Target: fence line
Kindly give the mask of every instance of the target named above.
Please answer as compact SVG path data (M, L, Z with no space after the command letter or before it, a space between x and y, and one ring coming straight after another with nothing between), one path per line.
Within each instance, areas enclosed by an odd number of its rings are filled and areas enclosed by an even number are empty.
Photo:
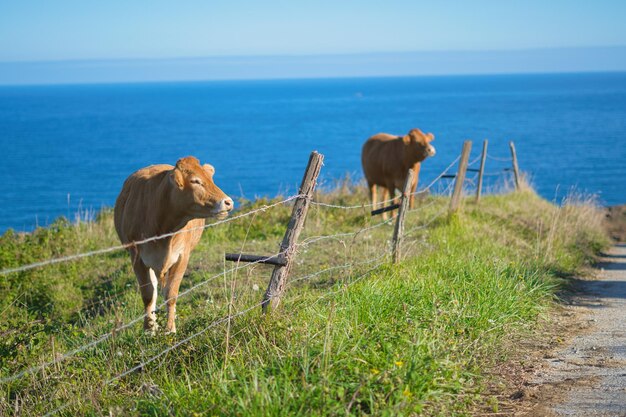
M479 161L481 160L482 156L483 155L478 155L475 159L468 163L468 167L473 165Z
M212 328L238 317L242 316L255 309L263 305L262 301L237 312L215 320L201 330L170 346L155 355L133 367L126 370L110 378L104 382L101 388L134 372L143 368L171 351L205 333ZM343 265L331 267L320 271L291 280L290 284L312 278L334 270L369 264L382 259L390 253L386 251L381 255L362 262L350 262ZM349 286L361 280L371 272L382 265L382 261L363 273L355 279L345 285ZM45 414L44 416L51 416L71 406L71 403L66 403L61 406ZM325 293L310 304L312 305L331 294L335 294L338 290Z
M442 208L439 212L438 212L425 223L421 225L412 228L405 232L405 235L408 235L418 230L424 229L430 225L437 219L447 212L447 207Z
M179 346L199 336L214 327L229 320L245 314L262 305L263 301L251 306L245 309L214 321L201 330L165 349L159 353L153 356L149 359L125 371L106 381L105 382L105 386L137 370L142 368L165 354L173 350ZM317 273L308 275L295 280L291 282L301 281L316 276L328 271L318 271ZM344 267L355 266L355 264L348 264L341 266ZM383 255L368 262L370 263L383 257ZM382 263L375 266L377 267L383 264Z
M492 154L487 153L487 158L497 161L504 162L509 162L513 160L512 157L497 157L490 155Z
M410 194L411 195L415 195L423 193L427 191L438 181L460 160L461 156L461 154L459 154L443 171L424 188L423 189Z
M67 256L29 264L18 267L0 270L0 276L12 273L20 272L44 266L71 261L96 255L103 254L126 249L139 245L163 239L184 233L211 228L219 225L231 222L274 207L304 196L297 194L289 197L279 202L264 206L245 213L222 220L204 225L155 236L141 240L98 250Z
M506 174L509 171L505 170L503 170L499 171L485 172L484 171L483 176L498 176Z
M451 181L450 181L443 190L439 191L440 195L447 196L447 193L449 193L453 187L455 182ZM408 210L409 213L415 211L422 210L436 204L437 200L434 200L429 203L428 204L413 208L413 209Z
M102 254L123 250L143 244L163 239L184 233L211 228L219 225L231 222L274 207L305 196L297 194L275 203L263 206L248 212L204 225L155 236L150 237L145 239L124 244L96 250L47 260L24 265L17 267L0 270L0 276L29 270L54 264L62 263ZM374 205L372 203L350 206L335 205L321 202L311 201L312 204L325 207L345 209L352 209L370 207ZM430 189L459 159L460 155L426 187L411 194L415 195L423 193ZM394 197L386 201L375 203L382 204L394 201Z
M346 210L372 207L375 205L383 205L395 201L395 198L390 198L390 199L375 203L371 203L356 205L346 206L342 205L332 204L315 201L311 201L311 204L324 207L342 209L346 209ZM451 162L438 176L429 183L429 185L418 191L413 192L411 195L415 195L423 193L429 190L441 177L447 173L452 166L460 159L460 154L456 159Z
M356 205L348 206L338 205L326 203L315 201L311 201L311 204L318 206L332 208L343 209L347 210L372 207L375 204L371 203ZM387 200L376 203L377 205L380 204L385 204L393 201L394 199L392 198Z
M300 198L311 199L307 195L297 194L275 203L263 206L242 214L201 226L156 236L130 243L73 255L66 256L33 263L13 268L8 268L0 271L0 276L54 264L71 261L87 257L116 251L174 236L183 233L210 228L258 213ZM14 381L26 375L41 371L52 365L60 363L105 341L135 324L145 318L146 314L144 313L125 324L99 336L90 342L76 348L56 357L52 360L23 370L11 376L0 379L0 384ZM226 321L243 315L267 302L264 300L250 307L214 321L201 330L172 345L145 361L105 381L105 386L151 363L171 351L206 332L210 329ZM389 219L368 227L364 227L354 232L349 232L311 237L293 246L297 248L303 248L320 241L358 235L390 223L394 219ZM238 263L235 267L225 270L202 281L173 297L164 301L155 308L160 309L172 299L182 297L218 278L225 274L243 269L263 261L259 260L243 264ZM339 266L335 266L289 281L289 284L311 278L328 272L366 264L370 264L386 257L389 253L389 247L379 257L371 258L364 262L357 263L351 262ZM460 159L462 155L458 155L443 171L424 188L404 196L421 194L426 192L450 170ZM448 210L444 207L425 223L404 232L404 237L418 230L426 228ZM346 206L323 203L309 200L313 204L324 207L344 209L356 209L374 206L373 203L360 205ZM346 285L348 286L362 279L383 263L381 262ZM422 210L435 204L437 199L428 204L406 212ZM500 161L512 161L514 158L499 158L486 154L488 158ZM68 403L46 415L51 415L68 407ZM483 173L483 175L502 175L505 171L498 173ZM286 250L271 256L278 257L286 254ZM444 193L452 187L454 182L450 182L444 191ZM468 164L471 165L480 160L480 156ZM395 200L396 198L381 202L375 204L382 204ZM320 299L328 295L324 294Z
M95 340L59 356L53 360L27 369L11 376L0 379L0 384L10 382L20 378L26 375L40 371L52 365L62 362L107 340L114 335L127 329L145 318L145 312L129 322L106 333L100 336ZM233 272L262 262L259 260L245 264L236 266L213 276L195 285L184 291L179 293L176 297L178 299L220 277L225 273ZM296 246L300 248L305 247L317 241L329 239L344 236L358 235L358 234L390 223L393 219L389 219L369 227L361 229L356 232L343 233L335 235L320 236L308 241L304 241ZM298 194L276 203L258 208L258 209L218 222L203 226L202 228L210 227L214 225L226 223L226 220L232 221L276 206L295 199L302 196ZM429 188L456 163L457 158L434 180L425 189ZM172 233L150 238L134 244L140 244L161 238L167 237L177 233ZM113 248L106 249L106 251L123 248L131 245L120 245ZM168 299L159 304L156 309L164 307L170 299ZM61 258L57 258L56 262L49 262L52 263L61 262ZM284 255L284 252L275 254L274 256ZM88 254L74 255L84 257ZM20 268L29 269L27 265Z
M151 237L141 240L92 251L56 258L24 265L17 267L0 270L0 276L24 271L55 264L73 261L84 258L126 249L139 245L198 230L203 230L240 219L256 213L261 212L304 196L297 194L275 203L263 206L248 212L211 223L196 227ZM460 159L460 155L434 179L429 184L429 185L418 191L411 193L411 195L417 195L428 191ZM311 204L324 207L344 209L353 209L371 207L373 203L349 206L337 205L314 201L311 201ZM488 154L487 157L493 159L501 161L512 161L512 158L497 158ZM392 198L375 204L382 204L392 202L396 198ZM483 175L497 175L493 173L486 173ZM468 164L470 165L476 162L478 158Z
M330 235L326 235L316 236L305 239L302 243L298 244L299 247L304 247L319 241L338 238L342 237L355 236L359 234L382 226L382 225L389 224L394 220L392 219L388 219L381 222L375 224L371 226L362 228L354 232L349 232L341 233Z
M96 339L90 342L58 356L54 360L42 363L42 364L28 368L9 377L0 378L0 384L11 382L25 376L42 370L48 367L62 362L103 342L122 331L127 329L145 318L146 314L143 313L127 323L110 331L100 336ZM174 298L178 299L222 276L225 274L249 267L262 262L260 260L244 264L237 265L234 267L216 274L178 294L176 297L171 297L154 308L159 309L165 306L167 302ZM282 255L279 252L276 256Z

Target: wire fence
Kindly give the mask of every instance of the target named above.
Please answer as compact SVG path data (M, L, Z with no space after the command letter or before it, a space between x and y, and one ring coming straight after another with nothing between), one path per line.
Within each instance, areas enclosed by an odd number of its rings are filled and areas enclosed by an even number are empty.
M499 157L493 156L490 154L486 154L487 158L495 161L504 162L510 162L514 159L511 157Z
M144 368L170 352L198 337L204 334L215 327L233 320L261 307L262 302L258 302L241 310L227 315L211 322L200 330L193 333L187 337L173 344L144 360L136 365L125 370L104 381L100 387L102 389L110 384ZM366 265L378 262L373 266L353 279L346 282L344 286L335 291L327 291L311 303L311 305L315 304L325 298L360 281L372 272L384 264L383 259L389 256L389 252L387 251L376 257L360 262L352 262L337 266L330 267L320 271L307 275L292 279L289 283L292 285L298 282L302 282L329 272ZM52 416L70 407L73 403L69 402L45 414L44 416Z
M321 208L351 210L373 207L377 204L393 202L396 198L374 204L344 205L314 201L301 192L274 203L262 206L226 219L193 228L152 237L126 244L45 260L11 268L0 270L0 276L34 269L126 249L196 230L202 230L222 225L263 212L299 199L307 200L310 204ZM90 341L61 354L56 354L52 359L27 368L11 375L0 378L0 384L6 384L53 367L58 370L58 365L111 339L146 318L145 312L122 324L118 324L112 329L95 337ZM103 382L103 387L147 366L172 351L218 326L243 316L267 303L267 299L213 320L206 326L131 367L110 377ZM351 280L347 280L345 286L353 285L384 264L392 251L392 245L379 245L375 248L379 253L360 262L350 261L340 265L336 265L305 275L288 280L289 285L338 271L350 270L367 265L372 267ZM354 240L393 222L394 218L370 224L366 224L352 231L323 235L311 236L294 245L294 250L298 251L320 242ZM252 262L235 265L198 282L175 296L161 302L156 309L161 309L174 299L183 298L221 277L247 269L264 262L260 259ZM427 228L450 211L445 204L424 222L404 231L404 237L412 237L416 232ZM450 164L426 186L418 191L400 196L404 198L427 193L464 157L460 153ZM429 202L407 210L405 214L423 212L442 201L434 199ZM503 172L483 172L484 159L481 164L481 171L477 176L489 176L502 175ZM290 255L292 249L288 248L276 253L269 258L277 258ZM53 415L70 407L72 403L66 403L59 407L45 415ZM467 155L464 160L467 167L481 161L482 155L468 162ZM450 181L441 194L448 195L455 182ZM510 161L515 158L498 158L485 154L487 158L502 161ZM475 185L474 179L464 179L464 182ZM321 298L326 297L334 292L322 294Z
M298 194L289 197L281 201L268 205L222 220L200 226L190 228L151 237L141 240L92 251L61 257L33 263L17 267L0 270L0 275L4 275L21 272L54 264L69 262L83 258L124 250L144 244L199 230L203 230L231 222L260 212L264 212L272 208L287 203L303 196Z

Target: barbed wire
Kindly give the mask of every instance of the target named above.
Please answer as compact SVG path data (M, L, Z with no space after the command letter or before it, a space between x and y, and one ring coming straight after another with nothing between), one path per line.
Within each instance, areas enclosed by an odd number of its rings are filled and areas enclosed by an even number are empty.
M212 227L231 222L274 207L288 202L301 197L307 197L304 195L298 194L289 197L279 202L263 206L245 213L215 222L187 229L183 229L178 231L155 236L141 240L97 250L61 257L33 263L17 267L0 270L0 276L10 274L59 263L67 262L83 258L112 252L127 249L136 246L174 236L179 234L188 233L194 231L207 229Z
M512 157L497 157L493 156L488 153L487 154L487 158L497 161L503 162L507 162L512 161Z
M394 221L391 217L390 219L384 220L371 226L362 228L354 232L349 232L341 233L330 235L325 235L310 237L306 239L302 242L297 245L299 247L304 247L314 243L322 240L333 239L343 237L356 236L361 233L383 226L381 225L389 224Z
M465 182L471 184L472 186L476 186L476 181L478 177L479 174L475 174L474 176L470 178L468 177L465 178Z
M127 329L145 318L146 314L144 312L127 323L108 332L100 336L95 340L56 357L55 359L27 369L17 373L9 377L0 378L0 384L2 384L16 380L22 377L42 370L50 366L60 363L104 342L114 335ZM166 305L168 301L175 298L180 299L198 288L206 285L210 282L226 274L240 270L262 262L262 260L258 260L253 262L242 264L221 272L212 276L207 279L196 284L186 290L181 292L176 296L169 299L165 300L155 307L156 310L160 309ZM364 232L381 226L384 224L388 224L394 219L388 219L373 226L356 231L338 235L357 235ZM313 243L318 240L329 239L337 236L321 236L312 241L304 241L296 246L298 247L305 247ZM284 255L287 251L283 251L271 256L274 257Z
M259 208L228 219L188 230L157 236L128 244L90 252L23 266L9 270L0 271L0 274L20 271L30 269L48 264L61 262L112 251L127 248L133 245L137 245L164 238L196 229L202 229L211 227L251 215L290 201L303 196L298 194L276 203ZM146 314L144 313L129 322L106 333L91 342L81 346L40 365L29 368L11 376L0 379L0 384L10 382L25 376L42 370L52 365L62 362L107 340L115 334L125 330L145 318ZM374 225L357 231L332 235L319 236L302 242L297 247L305 247L317 241L342 237L354 236L390 223L394 220L388 219ZM226 273L249 267L261 261L256 261L235 267L215 275L201 282L178 294L176 298L181 298L199 287L203 286ZM460 154L450 165L421 192L427 190L459 160ZM160 304L155 308L160 309L168 303L169 299ZM281 256L280 252L274 256Z
M443 209L438 212L425 223L418 226L412 228L407 231L405 231L404 235L405 237L416 231L427 228L429 226L437 219L439 218L448 211L448 208L444 207Z
M318 206L326 207L331 208L344 209L348 210L351 209L366 208L371 207L375 205L383 205L390 202L395 201L395 197L390 199L386 200L375 203L364 203L359 205L355 205L347 206L334 204L326 203L315 201L311 201L311 204Z
M155 355L133 367L126 370L105 381L102 386L102 388L134 372L139 370L182 345L209 331L210 329L228 321L244 315L253 310L263 305L266 301L261 301L245 309L213 321L209 325L176 343L168 347ZM288 284L292 284L296 282L304 281L334 270L343 269L370 264L386 257L390 253L386 252L374 258L361 262L350 262L345 264L324 269L289 281ZM345 285L349 286L359 281L372 271L382 265L382 262L360 275L357 279L351 281ZM51 416L67 408L73 404L66 403L61 406L45 414L44 416ZM316 303L328 295L336 293L338 291L330 291L317 299L312 304Z
M462 155L458 155L443 171L424 188L418 191L414 192L408 195L417 195L423 193L427 191L439 180L460 160L461 156Z
M483 176L498 176L506 174L506 173L510 171L502 170L501 171L485 172L484 171Z
M311 204L324 207L349 210L354 209L372 207L375 205L384 205L391 202L396 201L395 197L380 202L346 206L345 205L333 204L316 201L311 201ZM409 195L415 195L419 194L424 193L430 189L441 177L447 173L452 166L457 163L461 156L459 155L436 177L429 184L429 185L418 191L413 192Z
M475 159L468 163L468 167L473 165L479 161L480 160L481 160L482 155L478 155Z
M0 378L0 384L14 381L24 376L38 372L48 367L62 362L103 342L122 331L127 329L145 318L146 314L144 313L125 324L99 336L98 338L86 344L80 346L68 352L57 356L54 360L42 363L42 364L28 368L11 376ZM225 274L247 268L255 264L260 264L263 260L261 259L256 261L244 264L239 264L234 267L214 275L180 293L176 296L171 297L155 307L155 310L160 309L166 305L168 301L175 299L179 299ZM278 253L272 256L277 256L284 255L286 251Z
M65 262L124 249L192 231L205 229L240 219L299 198L310 198L301 194L297 194L275 203L263 206L245 213L212 223L184 230L151 237L143 240L78 254L61 257L12 268L0 270L0 276L58 263ZM144 313L127 323L108 332L85 344L56 357L52 360L26 369L8 377L0 378L0 385L43 370L52 365L60 363L105 341L147 317ZM249 307L213 321L209 325L172 345L137 365L104 381L105 386L143 368L177 348L225 322L244 315L267 302L263 301ZM367 227L363 227L357 231L311 237L296 245L295 248L302 248L319 241L344 237L355 237L366 232L390 223L394 220L389 219ZM374 263L390 255L388 247L380 256L361 262L349 262L345 264L331 267L289 281L288 285L305 280L333 271ZM263 259L240 265L239 263L234 267L214 275L194 285L176 296L164 301L155 308L160 309L173 299L182 297L218 278L228 273L237 271L262 262ZM408 195L416 195L427 192L438 181L461 159L459 154L443 171L424 188ZM384 263L380 262L338 290L325 293L313 303L358 282ZM405 231L404 236L408 236L415 231L427 228L447 211L446 206L425 223ZM324 203L310 200L311 204L330 208L349 209L372 207L374 203L346 206ZM409 210L408 212L423 210L439 202L434 200L428 204ZM50 416L69 407L71 403L66 404L44 415ZM487 155L491 159L510 162L513 158L498 158ZM486 176L501 175L507 171L495 173L482 173ZM480 156L468 164L469 167L480 160ZM286 250L271 256L276 257L286 254ZM396 200L393 198L376 204L383 204ZM444 193L452 187L453 181L444 189ZM473 181L467 178L468 183Z
M267 301L262 301L243 310L214 321L201 330L165 349L159 353L153 356L149 359L111 378L103 383L106 385L127 375L139 369L143 368L148 364L181 345L197 337L214 327L226 321L240 316L249 312L254 309L262 306ZM349 263L338 267L329 268L325 270L299 278L292 280L291 283L312 278L330 270L350 267L351 266L357 266L358 264ZM368 262L364 262L361 264L371 263L387 255L385 252L383 255ZM382 263L376 266L376 267L380 266ZM270 299L273 298L270 294Z

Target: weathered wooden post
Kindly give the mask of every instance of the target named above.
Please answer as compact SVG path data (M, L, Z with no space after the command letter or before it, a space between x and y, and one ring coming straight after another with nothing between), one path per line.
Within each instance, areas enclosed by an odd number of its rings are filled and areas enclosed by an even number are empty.
M315 151L311 154L299 191L300 196L296 200L292 212L291 218L288 224L287 229L280 247L280 253L282 253L284 258L284 265L276 265L274 269L267 289L265 293L262 305L263 312L267 313L269 309L273 309L277 307L284 289L293 259L295 252L295 246L300 233L302 230L317 181L318 176L323 163L323 155Z
M512 162L515 181L516 190L520 190L520 182L519 171L516 153L516 152L513 140L509 142L512 158Z
M404 231L404 219L409 206L411 190L411 185L413 180L414 174L413 170L409 169L405 181L403 188L401 199L394 229L393 238L392 237L393 250L392 254L394 263L398 263L400 261L401 253L401 248Z
M478 176L478 181L476 195L476 203L479 203L481 195L482 189L484 169L486 160L487 150L488 144L488 140L485 139L483 142L483 147L481 157L481 161Z
M452 194L449 212L453 213L457 211L459 207L464 184L468 161L471 150L472 143L470 140L466 140L463 145L461 157L459 164L457 173L455 177L455 184L453 194Z

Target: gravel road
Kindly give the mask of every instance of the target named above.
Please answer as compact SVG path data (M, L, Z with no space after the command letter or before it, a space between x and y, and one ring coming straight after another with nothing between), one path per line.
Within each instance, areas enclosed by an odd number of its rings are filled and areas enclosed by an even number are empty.
M626 416L626 244L621 244L613 247L603 258L599 266L598 281L579 281L577 294L567 309L581 321L582 334L577 335L544 358L545 363L537 369L531 380L532 384L538 386L551 386L556 392L548 402L532 413L536 415L565 416Z

